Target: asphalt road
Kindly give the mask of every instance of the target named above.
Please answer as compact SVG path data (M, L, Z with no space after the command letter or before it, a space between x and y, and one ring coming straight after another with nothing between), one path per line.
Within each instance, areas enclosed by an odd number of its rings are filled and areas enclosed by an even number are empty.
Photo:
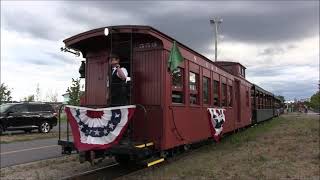
M52 138L48 139L43 139L28 141L19 142L15 142L7 144L0 144L0 166L1 168L14 165L26 163L51 158L58 157L62 156L61 151L61 146L57 145L58 138ZM14 134L19 134L24 135L23 131L14 131L10 132L6 132L5 134L9 133ZM61 127L62 130L66 130L66 122ZM58 132L58 125L51 130Z
M0 167L2 168L3 167L15 165L40 160L62 156L61 151L61 147L57 144L57 140L58 139L55 138L51 139L45 139L29 141L22 142L18 142L6 144L1 144L0 163Z

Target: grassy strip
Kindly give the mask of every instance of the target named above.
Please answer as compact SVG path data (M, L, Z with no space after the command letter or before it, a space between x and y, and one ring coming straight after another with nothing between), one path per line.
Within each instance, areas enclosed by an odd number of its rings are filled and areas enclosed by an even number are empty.
M65 113L64 113L60 115L61 121L61 123L63 123L67 122L67 118Z
M58 138L59 135L58 132L51 132L46 134L38 133L23 134L11 135L2 135L0 138L0 144L7 144L15 142L27 141L39 139L45 139L54 138ZM61 132L61 138L65 138L67 137L67 133L65 132Z
M277 126L282 123L286 123L283 121L286 120L282 117L278 117L264 122L262 122L239 132L226 137L222 139L222 144L238 145L244 143L255 140L256 137L262 133L266 133L276 126Z

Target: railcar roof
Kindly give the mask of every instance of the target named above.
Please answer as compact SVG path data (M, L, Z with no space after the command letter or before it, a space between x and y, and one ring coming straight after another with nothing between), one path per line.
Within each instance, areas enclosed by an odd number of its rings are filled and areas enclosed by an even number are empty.
M257 90L269 95L273 96L274 95L270 92L266 90L255 84L252 84L255 88Z
M157 33L158 35L171 41L175 41L181 46L191 52L199 56L205 60L213 64L218 67L222 70L231 75L234 76L223 68L220 64L213 61L209 59L203 55L192 49L180 42L168 35L150 26L144 25L119 25L115 26L109 26L93 29L73 36L64 40L63 41L67 47L71 47L75 44L85 39L92 37L99 36L103 36L105 28L111 29L111 30L116 32L119 31L124 30L128 30L132 29L131 30L126 32L139 32L140 30L140 33L144 32L147 34L148 31ZM244 66L237 62L225 61L223 62L230 63L237 63L241 65L241 66L245 68ZM249 83L252 83L245 79L245 78L239 77Z

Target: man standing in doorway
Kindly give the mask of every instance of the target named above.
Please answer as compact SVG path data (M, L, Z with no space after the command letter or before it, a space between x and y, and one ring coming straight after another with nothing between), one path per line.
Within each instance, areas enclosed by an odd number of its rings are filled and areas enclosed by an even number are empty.
M126 105L127 103L127 91L126 82L128 77L128 73L126 69L126 68L120 66L120 57L115 54L111 54L109 58L110 63L112 68L111 71L111 106L117 106Z

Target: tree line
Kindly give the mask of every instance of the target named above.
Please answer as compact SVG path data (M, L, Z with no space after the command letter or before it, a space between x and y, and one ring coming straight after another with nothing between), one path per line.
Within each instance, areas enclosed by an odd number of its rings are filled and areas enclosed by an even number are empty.
M66 92L67 92L69 96L69 101L68 99L67 104L74 105L80 105L80 100L83 95L84 92L81 91L80 79L76 79L72 78L72 82L70 87L68 87ZM8 86L7 86L3 83L1 83L0 88L0 104L2 104L2 102L9 102L12 100L11 91ZM320 111L320 91L318 91L310 97L310 101L306 104L313 109L318 112ZM27 96L22 100L24 101L38 101L40 100L40 96L41 90L40 92L39 84L38 83L36 88L36 92L35 96L34 94ZM52 102L57 102L58 100L58 94L56 93L52 94L51 92L51 94L47 94L47 99ZM283 96L278 96L281 100L285 100Z

